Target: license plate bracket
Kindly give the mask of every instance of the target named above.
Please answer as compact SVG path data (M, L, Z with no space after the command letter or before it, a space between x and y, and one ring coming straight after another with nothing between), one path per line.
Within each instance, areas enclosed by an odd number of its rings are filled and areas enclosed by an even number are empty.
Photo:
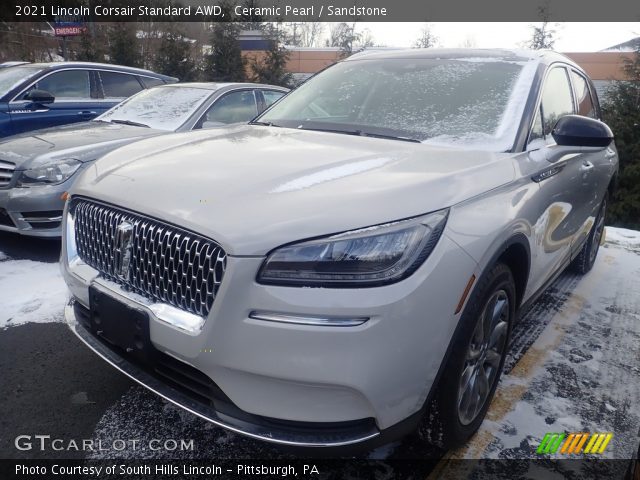
M148 315L143 310L132 307L97 288L93 286L89 287L90 312L90 327L93 334L112 345L121 349L132 358L146 364L151 364L156 351L150 340L149 321Z

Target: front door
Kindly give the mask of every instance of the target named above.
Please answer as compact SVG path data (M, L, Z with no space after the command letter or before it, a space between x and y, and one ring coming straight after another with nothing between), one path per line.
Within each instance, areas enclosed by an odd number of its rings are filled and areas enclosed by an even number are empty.
M93 73L87 70L76 69L53 72L39 80L28 89L23 92L13 101L9 103L9 113L11 117L11 133L14 134L39 129L90 120L94 118L104 110L98 100L92 97L92 86L91 77ZM37 104L23 98L32 89L44 90L50 93L56 98L52 104Z
M536 214L537 220L533 226L535 243L532 253L531 270L531 291L536 291L543 286L550 277L567 263L570 257L572 243L582 227L588 214L584 204L586 187L584 178L590 172L585 167L586 157L581 154L568 154L549 162L556 148L551 132L556 123L562 116L575 113L575 105L567 68L563 66L555 66L549 71L544 82L540 108L537 112L529 140L528 153L533 182L538 183L537 201L533 203L537 210Z

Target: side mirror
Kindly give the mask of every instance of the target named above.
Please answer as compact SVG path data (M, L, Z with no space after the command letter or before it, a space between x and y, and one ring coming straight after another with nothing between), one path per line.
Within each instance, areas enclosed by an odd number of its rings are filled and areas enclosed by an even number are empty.
M598 147L605 148L610 144L614 137L612 131L605 123L591 118L575 115L568 115L559 119L551 133L557 145L561 146L580 147Z
M30 101L34 103L43 104L53 103L55 101L55 97L47 91L35 89L28 92L23 98Z

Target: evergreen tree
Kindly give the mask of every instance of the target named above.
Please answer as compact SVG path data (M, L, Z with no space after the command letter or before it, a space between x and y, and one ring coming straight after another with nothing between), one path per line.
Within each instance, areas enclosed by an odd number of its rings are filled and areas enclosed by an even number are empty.
M75 52L75 59L79 61L98 62L104 62L104 58L103 43L102 39L99 39L100 35L99 27L94 24L87 25L87 29L79 38L78 47Z
M138 39L136 33L136 23L119 22L113 24L109 31L109 62L115 64L137 67L141 66L141 56L138 47Z
M532 26L533 31L531 39L524 44L525 48L529 48L533 50L552 49L555 43L555 37L556 31L553 24L549 22L550 16L548 5L538 7L538 16L542 21L540 26Z
M281 44L284 37L281 31L269 25L265 25L262 30L269 41L269 47L264 56L260 57L253 57L250 62L250 68L252 72L252 80L256 82L284 86L290 86L292 78L292 74L285 69L290 55L290 52Z
M619 156L620 168L618 178L618 186L610 202L608 210L609 219L608 223L634 229L640 229L640 44L637 45L633 60L626 60L624 68L628 81L617 82L607 90L606 100L602 104L604 120L613 131Z
M179 78L182 81L194 81L198 76L198 71L196 63L192 57L191 44L184 37L182 33L172 25L170 29L161 33L160 45L153 61L154 68L157 72Z
M245 62L242 56L240 45L238 39L239 27L236 23L230 22L218 22L213 24L211 39L211 53L206 57L205 78L214 81L227 81L240 82L245 81Z

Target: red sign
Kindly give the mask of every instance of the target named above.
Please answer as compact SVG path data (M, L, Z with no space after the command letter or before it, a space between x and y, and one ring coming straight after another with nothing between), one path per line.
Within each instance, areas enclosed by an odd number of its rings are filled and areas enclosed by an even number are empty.
M59 26L61 27L56 26L54 29L55 33L55 36L78 36L83 34L88 28L84 26Z

